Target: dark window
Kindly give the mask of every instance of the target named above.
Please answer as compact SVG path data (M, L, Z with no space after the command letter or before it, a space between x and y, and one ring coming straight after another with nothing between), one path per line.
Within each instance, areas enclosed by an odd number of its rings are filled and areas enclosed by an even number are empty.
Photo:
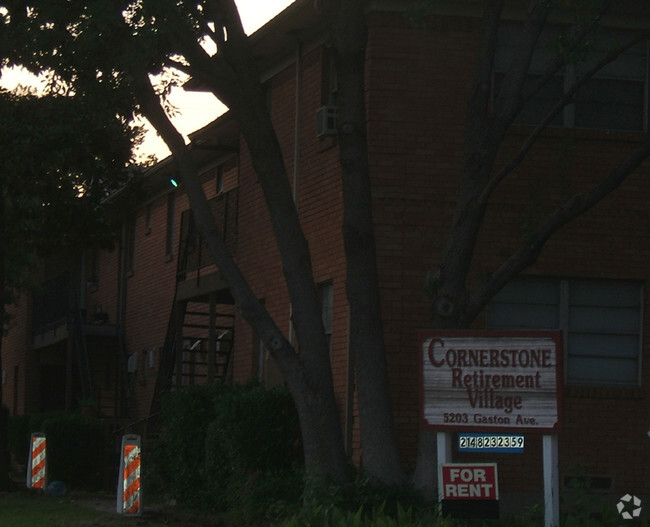
M620 54L617 58L602 68L576 91L571 102L556 117L550 125L557 126L614 130L647 130L648 98L647 86L648 68L648 42L644 41ZM543 33L533 56L524 88L524 98L527 102L515 120L515 124L534 125L540 123L561 97L584 73L588 71L610 52L620 47L632 38L633 34L626 31L602 28L578 54L563 69L528 100L529 96L549 64L557 57L558 44L562 36L562 28L556 27L547 30ZM499 92L503 78L514 56L521 27L515 24L506 24L501 28L494 66L494 89L495 97Z
M145 234L149 234L151 232L152 224L152 204L150 203L146 206L145 215Z
M127 271L133 272L135 267L135 260L136 238L136 220L135 215L131 215L127 220L126 229L126 263Z
M217 167L216 176L216 193L218 194L223 192L224 178L224 172L223 167L224 166L220 165Z
M570 384L589 384L638 386L640 381L640 359L642 340L643 285L638 282L619 280L577 279L563 279L536 277L521 277L512 281L497 294L487 309L487 326L491 329L561 329L564 336L565 364L566 381Z

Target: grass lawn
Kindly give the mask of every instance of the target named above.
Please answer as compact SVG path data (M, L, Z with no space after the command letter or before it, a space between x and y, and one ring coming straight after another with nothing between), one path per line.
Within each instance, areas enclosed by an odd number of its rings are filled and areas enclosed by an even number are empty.
M0 527L27 527L44 526L61 527L91 525L93 521L104 515L102 512L76 505L67 498L56 498L30 492L24 491L22 492L0 493Z
M146 507L141 518L126 517L110 511L104 506L101 511L92 507L93 500L80 499L75 496L60 498L48 496L42 493L27 491L0 493L0 527L133 527L137 526L158 527L168 527L172 525L179 527L207 527L220 525L214 519L198 516L187 511L178 511L173 509L149 511Z

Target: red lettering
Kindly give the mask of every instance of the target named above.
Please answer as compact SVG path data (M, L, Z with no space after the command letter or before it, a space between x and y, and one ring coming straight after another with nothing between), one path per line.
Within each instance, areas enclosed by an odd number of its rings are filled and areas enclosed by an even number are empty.
M467 352L465 349L459 349L458 351L457 349L458 366L462 367L466 367L467 366L467 362L466 358Z
M455 388L462 388L462 381L461 377L462 371L460 368L452 368L452 387Z
M490 367L494 368L499 366L499 350L495 349L491 349L489 350L490 358Z
M436 361L434 353L434 344L439 343L444 349L444 343L440 338L435 338L430 341L428 349L428 356L430 361L434 367L440 367L444 364L444 360Z

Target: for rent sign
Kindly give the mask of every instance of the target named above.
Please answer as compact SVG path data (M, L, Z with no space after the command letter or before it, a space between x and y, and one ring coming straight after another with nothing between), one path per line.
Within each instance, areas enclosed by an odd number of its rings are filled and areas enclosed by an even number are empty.
M442 499L447 500L498 500L498 492L497 468L495 463L485 463L483 464L444 464L440 465L440 480L442 483Z
M420 335L421 365L422 418L424 427L438 429L475 429L484 430L525 429L558 433L560 425L560 410L559 397L562 384L561 366L562 362L560 333L547 331L525 332L488 332L424 332Z

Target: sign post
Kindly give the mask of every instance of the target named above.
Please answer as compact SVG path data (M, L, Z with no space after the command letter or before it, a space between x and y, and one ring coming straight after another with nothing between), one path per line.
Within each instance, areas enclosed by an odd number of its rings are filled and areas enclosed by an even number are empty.
M451 462L451 431L487 433L494 432L506 437L526 431L544 434L544 482L546 506L546 527L556 526L559 522L559 492L557 462L557 435L561 430L561 399L563 383L561 333L557 331L423 331L420 335L420 352L421 428L438 431L438 464ZM439 476L439 490L444 484Z
M557 435L543 435L543 442L544 487L545 519L545 527L555 527L559 526L559 480L558 457L558 440Z

